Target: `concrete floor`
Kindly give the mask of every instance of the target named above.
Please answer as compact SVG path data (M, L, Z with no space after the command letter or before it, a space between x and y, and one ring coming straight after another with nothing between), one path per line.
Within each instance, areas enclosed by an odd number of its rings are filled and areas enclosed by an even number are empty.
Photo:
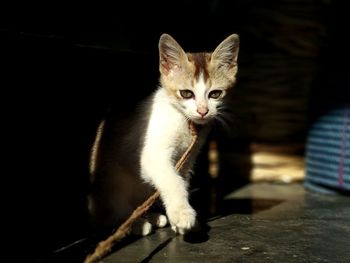
M306 192L301 184L282 184L260 183L246 186L224 197L223 202L227 212L218 213L207 220L207 226L203 227L203 231L183 237L175 235L169 227L157 230L152 234L146 237L139 238L120 246L101 261L105 263L126 262L152 263L165 262L277 262L350 262L350 198L345 196L322 195L314 193ZM247 206L230 214L230 205L235 206Z
M112 252L99 261L105 263L128 262L132 263L189 262L254 262L274 262L278 263L301 262L319 262L342 263L350 262L350 196L324 195L306 191L302 184L289 184L257 183L244 186L225 196L220 196L214 187L206 192L205 197L209 194L210 198L204 200L197 189L190 197L202 223L202 230L185 236L175 235L169 227L155 230L151 235L144 237L129 236L117 243ZM107 233L95 235L84 238L37 259L36 263L76 262L82 263L87 254L93 251L97 243L111 234L111 229Z

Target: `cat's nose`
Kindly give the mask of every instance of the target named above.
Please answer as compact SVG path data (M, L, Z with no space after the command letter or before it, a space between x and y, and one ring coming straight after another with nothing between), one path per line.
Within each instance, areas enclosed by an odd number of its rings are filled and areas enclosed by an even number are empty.
M199 107L198 109L197 107L197 112L201 115L202 119L206 114L207 116L208 111L209 111L207 107Z

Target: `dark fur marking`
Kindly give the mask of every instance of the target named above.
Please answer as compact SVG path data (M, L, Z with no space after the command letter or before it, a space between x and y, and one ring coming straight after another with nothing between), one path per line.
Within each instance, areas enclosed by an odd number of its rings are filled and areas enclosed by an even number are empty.
M189 60L194 63L195 67L194 77L197 81L198 80L201 73L203 74L204 80L205 81L207 81L209 77L208 66L207 68L208 61L208 57L206 53L191 53L189 57Z

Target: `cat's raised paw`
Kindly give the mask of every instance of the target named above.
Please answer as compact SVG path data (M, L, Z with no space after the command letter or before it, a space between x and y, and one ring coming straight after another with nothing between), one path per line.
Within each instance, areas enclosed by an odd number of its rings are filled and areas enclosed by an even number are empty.
M172 210L172 212L168 211L168 215L171 226L173 230L174 231L182 235L192 229L195 224L196 220L196 213L194 209L190 207L186 208L181 208Z

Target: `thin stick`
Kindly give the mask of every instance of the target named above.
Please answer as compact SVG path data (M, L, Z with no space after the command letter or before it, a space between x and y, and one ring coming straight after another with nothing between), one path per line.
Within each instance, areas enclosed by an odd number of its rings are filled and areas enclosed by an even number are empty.
M83 263L93 263L105 256L110 252L114 244L118 241L122 239L129 234L132 224L146 212L149 211L148 210L159 197L160 195L159 191L154 192L144 203L136 208L128 219L111 235L105 240L99 242L93 253L88 255ZM184 153L176 164L175 169L179 172L187 160L196 142L198 137L197 132L195 125L191 122L189 122L189 128L191 132L192 139L191 143L185 153Z

